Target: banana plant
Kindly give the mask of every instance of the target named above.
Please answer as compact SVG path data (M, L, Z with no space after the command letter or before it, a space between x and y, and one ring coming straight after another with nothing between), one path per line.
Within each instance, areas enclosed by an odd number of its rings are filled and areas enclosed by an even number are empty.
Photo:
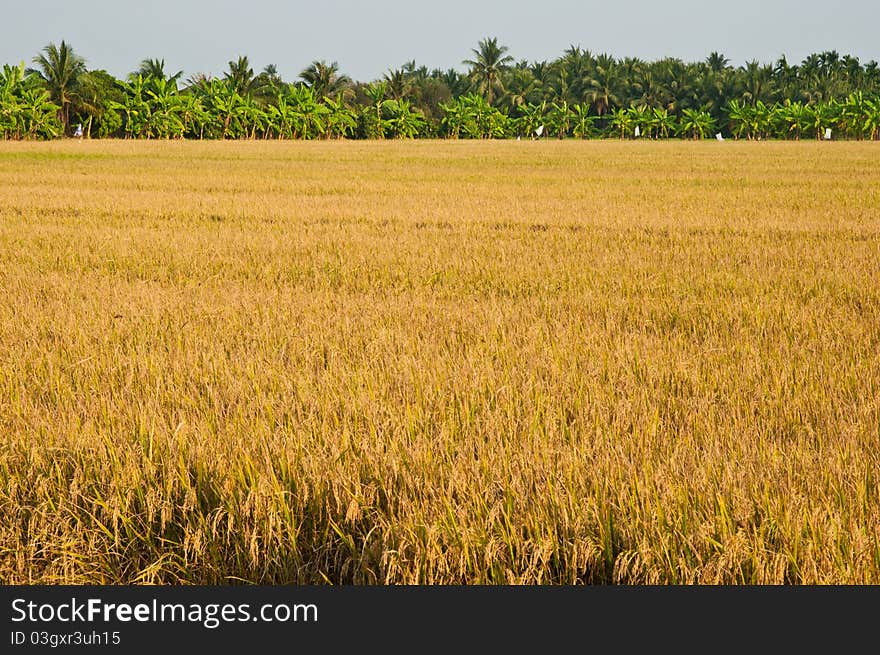
M641 130L645 128L650 136L654 136L651 132L652 128L652 122L654 117L653 110L646 104L642 103L637 105L631 105L627 111L630 116L633 134L637 126Z
M109 109L118 111L122 115L123 121L123 131L125 138L140 138L148 136L147 132L151 111L150 106L145 97L146 91L143 75L138 75L131 78L126 82L119 82L125 94L122 102L111 101L107 102Z
M815 132L817 141L822 139L824 130L837 124L839 115L839 107L835 101L831 100L829 102L811 105L807 105L809 121L809 125Z
M651 117L649 120L649 124L658 138L668 138L670 133L675 131L676 127L676 120L674 115L669 112L666 108L653 108Z
M287 97L283 94L279 94L274 104L270 104L266 110L269 120L267 128L267 133L278 139L288 139L292 138L292 108L289 103Z
M779 109L780 114L784 122L787 126L787 133L793 134L795 140L800 140L802 133L810 129L810 115L806 106L800 102L796 102L786 101Z
M574 136L581 139L585 139L592 135L594 131L594 122L596 117L590 114L590 107L586 104L577 104L572 107L573 117L573 127L572 131Z
M386 110L388 113L388 122L392 132L397 139L411 139L417 137L425 127L426 123L424 116L421 111L413 109L410 102L404 99L387 101Z
M4 65L0 75L0 132L4 139L14 138L18 139L22 137L20 99L18 95L20 84L24 77L24 63L17 67Z
M444 114L441 120L441 126L447 136L454 139L458 139L467 122L468 118L467 110L459 98L448 103L440 103L440 107Z
M541 103L530 103L523 109L519 124L525 136L535 136L538 129L548 123L547 110L547 103L542 101Z
M60 135L62 127L58 119L59 106L51 101L49 92L38 89L26 89L21 94L21 106L26 137L30 139L38 139L54 138Z
M182 138L185 131L185 125L180 116L182 108L175 81L162 78L150 78L145 91L146 101L151 106L146 128L148 136L167 139L173 137Z
M839 118L839 126L848 134L855 137L859 140L863 139L865 130L863 129L864 119L867 109L866 100L862 91L858 91L849 95L840 107Z
M481 94L469 94L458 99L464 104L466 119L464 128L466 135L472 138L484 139L503 138L508 133L510 120L509 116L490 104Z
M552 103L549 113L549 124L556 135L558 139L563 139L568 133L571 127L572 113L569 103L565 100Z
M744 132L750 135L749 129L751 121L752 109L750 106L735 99L729 101L725 107L725 111L727 114L732 126L731 130L735 139L740 139Z
M869 139L876 140L880 137L880 98L866 101L864 120L862 125L862 129Z
M341 97L335 100L325 96L324 103L328 110L326 117L326 136L329 138L344 138L353 134L357 126L357 120L355 115L345 104Z
M623 108L619 108L611 112L611 124L614 129L620 131L620 140L625 139L627 135L634 133L635 123L633 115L629 109Z
M268 116L257 103L251 94L247 94L246 96L242 97L240 105L237 110L241 130L239 134L239 138L248 138L252 140L256 138L258 133L263 134L265 133L269 120Z
M756 138L761 139L768 137L772 131L775 115L775 106L768 105L759 99L752 109L750 125L750 129Z
M317 101L314 91L310 87L290 85L289 90L290 95L292 132L293 138L312 139L322 136L326 128L326 119L329 109Z
M25 66L23 61L19 66L11 66L5 63L0 74L0 102L8 102L25 78Z
M389 126L387 122L384 118L384 109L387 102L388 84L384 81L380 81L368 85L364 87L364 93L369 99L371 103L370 107L365 109L367 132L366 136L370 138L383 139Z
M0 89L0 135L6 139L46 139L58 137L62 130L62 126L58 116L59 106L52 102L48 91L37 88L13 88L6 90Z
M197 95L188 93L179 95L179 116L184 128L184 135L188 135L194 138L204 139L205 128L210 124L212 117L204 107L201 98Z
M714 130L714 120L708 112L703 110L687 109L683 109L680 124L680 132L685 136L690 135L693 140L703 139Z
M233 82L221 79L212 79L200 87L203 103L206 109L213 118L209 127L212 131L211 136L227 139L233 139L241 137L245 131L242 121L246 114L242 107L245 102L236 90Z

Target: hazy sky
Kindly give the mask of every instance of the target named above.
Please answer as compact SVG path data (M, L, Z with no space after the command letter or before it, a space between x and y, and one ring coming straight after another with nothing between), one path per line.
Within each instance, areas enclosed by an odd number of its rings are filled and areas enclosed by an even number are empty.
M505 1L441 0L429 3L398 0L313 0L308 2L273 0L217 0L211 1L153 0L131 3L120 0L9 0L3 14L4 25L0 33L0 64L28 61L47 43L67 40L92 68L103 68L120 77L133 71L144 58L165 58L168 73L183 69L185 78L197 72L220 75L230 60L246 54L256 71L273 62L285 79L293 80L313 59L337 60L341 70L357 80L368 81L412 59L431 68L459 68L481 38L495 35L516 59L540 60L556 58L571 44L597 52L653 59L671 55L689 61L704 59L713 49L722 52L737 66L752 58L771 63L784 53L792 63L801 61L808 53L832 49L859 57L863 62L880 59L880 2L876 0L741 0L716 3L695 0Z

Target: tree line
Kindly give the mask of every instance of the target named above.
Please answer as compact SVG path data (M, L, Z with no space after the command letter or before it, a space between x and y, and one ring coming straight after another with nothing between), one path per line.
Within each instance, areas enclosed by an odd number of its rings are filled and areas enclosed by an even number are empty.
M496 38L485 38L462 63L467 71L431 69L411 61L371 82L356 82L340 71L336 62L314 61L293 82L282 79L273 64L256 73L245 55L228 62L228 70L220 77L197 74L183 81L181 72L167 73L163 59L146 59L123 80L100 69L91 69L67 42L49 44L27 65L4 65L0 77L0 135L5 139L46 139L76 135L86 138L183 139L452 138L707 138L719 133L732 138L761 139L824 138L831 129L836 138L880 140L880 68L875 60L863 65L858 58L831 51L812 54L796 65L783 58L770 65L752 61L736 68L721 53L713 52L704 61L687 63L671 57L653 61L597 54L573 45L554 61L516 61Z

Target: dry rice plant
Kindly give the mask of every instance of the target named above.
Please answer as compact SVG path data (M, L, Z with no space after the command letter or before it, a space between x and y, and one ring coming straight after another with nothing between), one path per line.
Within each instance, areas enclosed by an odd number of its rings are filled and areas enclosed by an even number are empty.
M0 145L0 583L544 583L879 583L880 574L880 150L872 143L364 142L259 143L62 142Z

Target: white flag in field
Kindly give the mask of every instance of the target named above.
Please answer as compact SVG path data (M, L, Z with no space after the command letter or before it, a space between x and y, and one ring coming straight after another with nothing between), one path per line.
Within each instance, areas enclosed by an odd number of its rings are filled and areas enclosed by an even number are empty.
M717 133L715 135L716 140L720 141L724 141L724 138L721 132Z
M831 140L832 136L832 132L831 128L826 128L825 131L825 137L824 135L825 140Z
M536 134L536 135L540 137L543 133L544 129L544 125L541 125L535 130Z
M641 136L640 135L640 126L637 125L635 128L634 132L634 136L637 137Z

